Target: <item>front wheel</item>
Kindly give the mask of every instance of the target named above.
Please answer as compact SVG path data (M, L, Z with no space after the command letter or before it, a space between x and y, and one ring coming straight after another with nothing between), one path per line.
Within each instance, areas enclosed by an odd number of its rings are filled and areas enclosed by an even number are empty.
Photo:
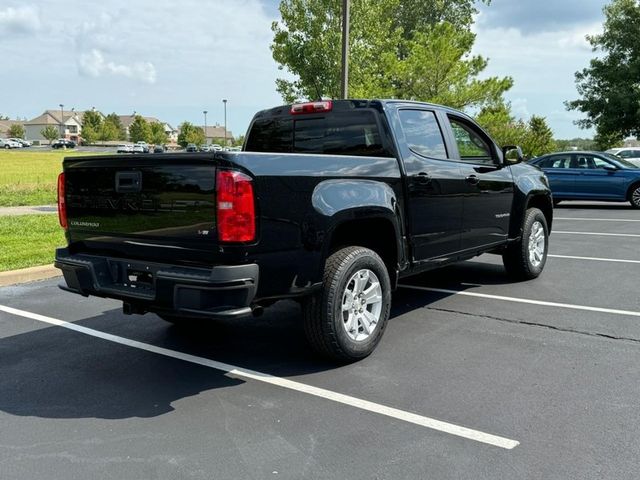
M633 186L630 191L629 194L629 200L633 208L640 209L640 184L636 184L638 185Z
M337 251L326 260L322 291L305 300L303 304L303 316L306 335L313 349L324 356L339 362L352 362L363 358L371 354L381 339L389 317L391 302L391 286L388 271L382 259L372 250L361 247L349 247Z
M538 208L530 208L525 213L521 240L510 244L503 256L503 262L508 274L514 278L520 280L528 280L536 278L541 274L546 263L549 242L548 239L549 235L546 219L543 213Z

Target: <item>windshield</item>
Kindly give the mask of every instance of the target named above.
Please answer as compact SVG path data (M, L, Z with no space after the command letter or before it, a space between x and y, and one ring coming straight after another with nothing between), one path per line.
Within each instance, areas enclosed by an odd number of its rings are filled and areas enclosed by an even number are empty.
M613 163L621 168L626 169L630 168L635 169L639 168L638 167L632 163L617 156L612 154L606 153L602 154L604 156Z

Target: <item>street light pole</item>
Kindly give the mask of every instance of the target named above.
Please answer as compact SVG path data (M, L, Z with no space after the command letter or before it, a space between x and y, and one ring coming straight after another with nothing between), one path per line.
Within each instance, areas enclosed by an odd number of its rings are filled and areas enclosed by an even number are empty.
M204 127L205 141L205 145L208 145L207 132L207 115L208 111L206 110L203 111L204 117Z
M224 146L227 147L227 99L223 99L224 109Z
M60 136L61 138L64 137L63 126L64 122L63 115L63 110L64 106L63 104L59 104L61 110L60 125Z
M341 95L343 99L347 99L348 97L349 58L349 34L350 12L349 13L350 4L349 0L342 0L342 63L341 86Z

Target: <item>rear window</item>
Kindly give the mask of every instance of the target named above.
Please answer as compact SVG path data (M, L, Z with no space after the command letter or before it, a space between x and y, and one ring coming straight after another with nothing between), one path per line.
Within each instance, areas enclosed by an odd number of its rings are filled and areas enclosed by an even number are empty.
M252 152L296 153L321 154L333 154L363 156L379 156L392 157L384 148L380 131L374 112L368 111L353 111L351 112L341 112L325 116L306 116L302 118L271 118L259 119L254 122L248 137L245 150Z

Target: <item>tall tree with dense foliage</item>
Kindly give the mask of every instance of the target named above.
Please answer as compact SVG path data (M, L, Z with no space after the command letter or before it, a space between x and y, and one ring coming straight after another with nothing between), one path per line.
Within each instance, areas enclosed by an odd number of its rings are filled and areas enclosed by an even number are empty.
M480 125L488 131L493 138L500 146L509 145L520 145L526 158L531 158L555 151L556 147L552 130L548 125L545 118L533 115L527 123L521 119L516 119L512 113L508 104L496 104L481 110L476 119Z
M23 125L21 124L12 124L7 131L8 137L17 138L24 138L25 134L25 129Z
M149 143L151 142L151 128L149 122L140 115L136 115L134 119L129 128L129 136L131 141L134 142L143 141Z
M119 116L115 113L111 113L106 116L103 123L105 125L111 125L107 128L111 131L117 131L116 136L111 140L126 140L126 130L123 125L121 121Z
M480 107L494 103L512 86L512 79L494 77L479 79L479 74L487 67L487 59L470 53L476 37L470 30L475 9L473 0L352 0L349 97L385 97L406 98L443 103L456 108ZM277 89L286 102L325 97L338 99L340 91L341 0L282 0L280 7L282 21L273 23L274 40L272 46L273 57L280 64L280 68L294 75L296 79L277 79Z
M81 134L83 141L87 144L91 144L100 139L100 135L103 121L102 115L98 112L94 110L88 110L84 112L82 123L82 129Z
M640 136L640 130L640 49L640 3L636 0L613 0L604 10L605 18L603 34L587 36L594 52L600 52L602 56L592 59L589 66L576 74L576 85L581 98L567 103L568 109L581 111L587 117L577 122L583 128L595 127L597 132L595 140L600 148L610 147L629 135Z
M169 139L167 134L165 130L164 124L159 122L153 122L149 124L151 133L150 138L150 143L157 145L163 145L167 143Z
M200 127L198 127L189 122L185 121L179 127L180 132L177 140L179 145L186 147L190 143L200 145L205 143L205 135L204 130Z
M54 140L58 138L60 132L57 128L51 125L48 125L48 126L42 129L40 133L46 139L51 143Z

